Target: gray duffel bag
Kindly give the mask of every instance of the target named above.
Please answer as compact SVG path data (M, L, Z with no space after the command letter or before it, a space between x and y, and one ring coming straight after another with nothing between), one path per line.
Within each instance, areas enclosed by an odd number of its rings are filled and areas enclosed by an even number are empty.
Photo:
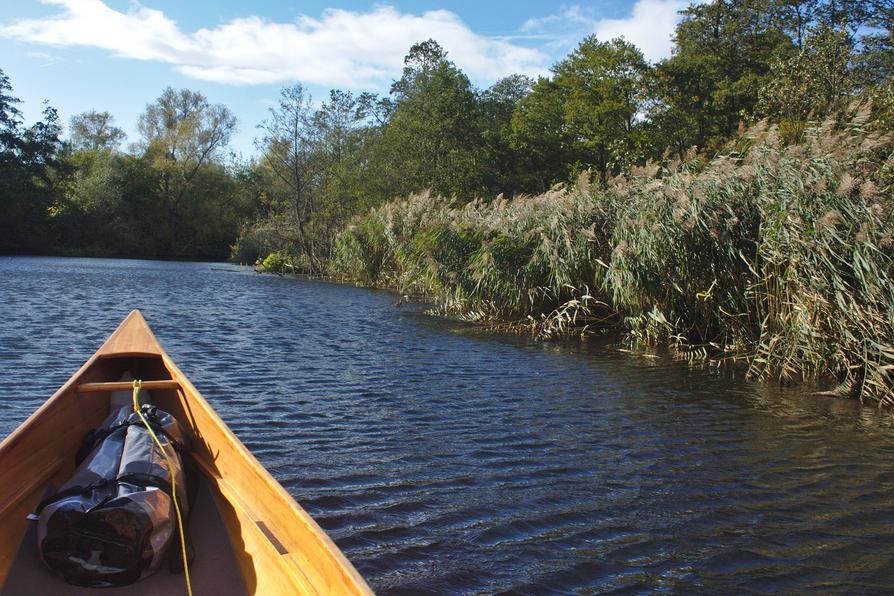
M165 559L170 546L178 549L179 535L171 488L171 474L175 474L177 498L185 524L188 507L186 480L180 453L184 448L184 435L173 416L151 405L142 405L141 410L170 458L174 469L169 471L164 457L137 414L130 408L121 408L111 414L99 428L88 434L78 455L80 462L70 480L38 506L38 544L41 557L47 566L69 583L89 587L119 586L132 583L155 572Z

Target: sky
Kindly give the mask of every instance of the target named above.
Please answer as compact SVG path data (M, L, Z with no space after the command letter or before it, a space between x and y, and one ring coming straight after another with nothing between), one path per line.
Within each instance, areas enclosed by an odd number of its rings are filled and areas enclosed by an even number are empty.
M326 100L331 88L387 94L391 82L400 76L403 58L412 44L433 37L448 51L448 57L481 89L510 74L548 75L550 67L573 50L584 37L593 33L602 41L621 36L640 47L647 59L654 62L670 55L672 33L686 0L603 0L563 3L528 0L395 1L387 2L296 0L275 0L252 4L239 0L5 0L0 19L0 68L10 77L14 95L23 101L22 110L29 123L39 118L43 100L48 100L67 123L72 115L92 109L109 111L132 142L139 139L136 125L140 112L168 86L202 91L212 103L225 103L239 119L239 129L229 148L247 158L254 153L253 139L282 87L302 82L318 104Z

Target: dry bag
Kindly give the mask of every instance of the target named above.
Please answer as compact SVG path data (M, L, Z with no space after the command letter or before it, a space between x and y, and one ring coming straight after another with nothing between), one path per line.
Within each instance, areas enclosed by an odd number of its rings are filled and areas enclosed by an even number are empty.
M169 547L178 540L176 515L171 494L172 473L176 481L178 501L183 515L187 515L186 483L180 451L184 448L184 435L173 416L150 405L142 405L141 410L172 461L173 469L169 470L164 457L137 414L132 409L122 408L112 413L100 427L88 434L78 455L80 462L70 480L38 506L38 546L44 563L69 583L89 587L119 586L132 583L156 571L166 557Z

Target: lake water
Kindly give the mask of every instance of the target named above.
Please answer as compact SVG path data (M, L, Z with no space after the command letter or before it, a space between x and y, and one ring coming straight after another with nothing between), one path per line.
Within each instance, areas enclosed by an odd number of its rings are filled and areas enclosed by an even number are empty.
M327 283L265 276L231 265L57 258L0 258L0 436L13 430L81 365L132 308L141 309L163 345L245 444L330 535L378 593L588 593L617 590L874 592L891 589L894 576L894 430L890 414L847 401L816 397L691 368L684 362L624 354L606 340L545 344L487 334L467 325L424 315L420 307L397 308L392 294Z

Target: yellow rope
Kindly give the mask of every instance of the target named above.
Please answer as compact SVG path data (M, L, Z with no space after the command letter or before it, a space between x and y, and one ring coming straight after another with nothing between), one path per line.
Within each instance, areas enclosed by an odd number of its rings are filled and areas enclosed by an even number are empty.
M185 537L183 529L182 517L176 493L176 484L174 467L164 447L140 410L139 401L139 394L141 387L141 380L135 379L133 382L133 406L135 411L148 431L164 457L171 475L171 491L175 509L179 531L182 557L187 590L188 595L192 596L186 549Z

